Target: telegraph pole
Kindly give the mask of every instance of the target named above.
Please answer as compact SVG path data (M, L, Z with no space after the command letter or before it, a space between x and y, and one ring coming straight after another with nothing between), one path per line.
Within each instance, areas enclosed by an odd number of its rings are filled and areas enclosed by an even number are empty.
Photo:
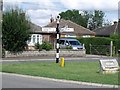
M59 41L60 33L59 28L60 16L57 16L57 22L56 35L57 38L56 43L56 63L59 63Z

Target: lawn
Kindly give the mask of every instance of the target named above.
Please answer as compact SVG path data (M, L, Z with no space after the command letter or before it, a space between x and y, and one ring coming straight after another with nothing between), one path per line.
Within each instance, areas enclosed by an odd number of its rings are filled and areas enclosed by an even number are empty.
M78 81L89 82L98 83L107 84L111 84L118 85L118 73L114 74L103 74L98 72L99 70L99 62L67 62L65 63L65 67L63 68L59 66L60 65L53 62L25 62L23 63L3 64L2 67L2 72L15 73L28 75L37 76L53 78L62 79Z

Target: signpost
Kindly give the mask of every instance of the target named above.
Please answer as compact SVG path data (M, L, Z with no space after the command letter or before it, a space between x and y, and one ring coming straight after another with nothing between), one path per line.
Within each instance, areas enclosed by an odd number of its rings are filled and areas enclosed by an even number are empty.
M119 71L119 67L118 63L116 59L101 59L100 62L101 67L101 71L104 73L115 73Z
M60 33L59 28L60 16L57 16L57 22L56 35L57 38L56 43L56 63L59 63L59 41Z

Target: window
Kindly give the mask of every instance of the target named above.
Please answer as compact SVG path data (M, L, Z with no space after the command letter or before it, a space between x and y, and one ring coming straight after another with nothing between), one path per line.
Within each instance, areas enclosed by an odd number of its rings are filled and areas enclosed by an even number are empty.
M34 34L33 37L33 43L35 43L35 39L36 39Z
M81 44L77 41L69 41L71 45L79 45Z
M37 35L37 43L39 43L39 35Z

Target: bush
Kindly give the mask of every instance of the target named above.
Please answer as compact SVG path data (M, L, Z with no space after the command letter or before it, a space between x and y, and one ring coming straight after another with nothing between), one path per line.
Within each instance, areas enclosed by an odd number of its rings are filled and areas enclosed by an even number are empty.
M35 44L35 49L39 49L37 50L42 51L42 45L41 45L38 43Z
M110 42L112 39L104 37L94 37L90 38L78 38L78 39L81 43L85 44L86 52L88 54L90 54L90 44L93 45L110 45ZM103 51L101 48L101 53ZM100 51L99 50L99 52L100 52Z
M72 49L72 46L66 46L66 49Z
M52 45L51 44L47 42L43 42L43 44L39 45L41 44L37 43L35 45L35 49L38 49L40 51L43 49L47 51L48 51L52 49Z

